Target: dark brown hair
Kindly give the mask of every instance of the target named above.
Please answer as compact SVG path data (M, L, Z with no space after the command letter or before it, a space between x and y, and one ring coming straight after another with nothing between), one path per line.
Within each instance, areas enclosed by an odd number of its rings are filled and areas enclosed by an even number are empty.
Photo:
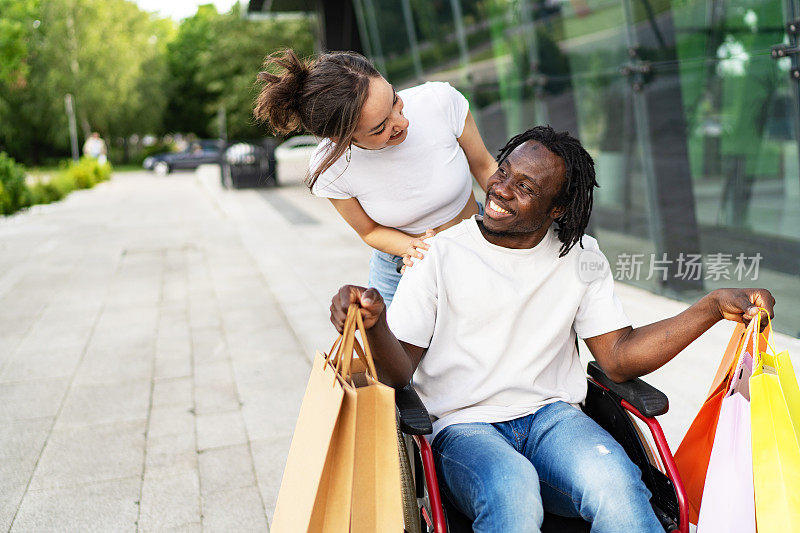
M351 52L332 52L321 55L315 60L301 60L292 49L287 49L272 54L265 59L263 72L258 73L258 81L263 84L255 104L254 115L259 122L268 122L277 133L286 134L296 131L304 131L321 138L326 136L336 142L309 174L307 185L312 188L318 177L343 155L350 145L364 104L367 98L370 79L381 76L368 59L359 54Z

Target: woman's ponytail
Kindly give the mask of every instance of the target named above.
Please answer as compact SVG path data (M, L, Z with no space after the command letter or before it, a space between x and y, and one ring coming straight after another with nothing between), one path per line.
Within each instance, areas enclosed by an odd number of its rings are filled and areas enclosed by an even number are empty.
M253 115L261 122L268 122L278 134L287 134L302 129L304 126L300 112L305 83L311 68L310 64L300 59L292 49L272 53L264 62L264 71L258 73L258 80L263 86L257 98ZM279 75L271 72L280 69L284 70Z

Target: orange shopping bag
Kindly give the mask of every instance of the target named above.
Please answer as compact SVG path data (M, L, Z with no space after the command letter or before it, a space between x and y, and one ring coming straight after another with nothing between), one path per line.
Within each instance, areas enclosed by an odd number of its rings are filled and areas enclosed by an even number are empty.
M708 396L692 423L676 452L674 458L686 491L689 507L689 519L691 523L697 523L708 466L723 399L728 391L734 368L742 350L746 349L751 355L756 352L753 346L754 338L753 330L757 327L755 319L747 330L743 324L737 324L712 383ZM758 339L759 350L767 347L762 337Z

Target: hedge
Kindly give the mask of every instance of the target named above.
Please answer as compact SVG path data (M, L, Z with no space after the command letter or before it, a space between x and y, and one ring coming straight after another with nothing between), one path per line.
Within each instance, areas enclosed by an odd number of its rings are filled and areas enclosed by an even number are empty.
M109 163L100 164L95 158L83 158L77 162L70 162L52 178L45 180L41 180L29 186L25 183L25 171L23 166L14 162L8 155L0 151L0 214L7 215L34 204L46 204L60 200L76 189L86 189L110 178L112 168Z
M29 190L25 183L25 171L23 166L17 163L4 152L0 152L0 214L10 214L20 209L31 205L31 199Z

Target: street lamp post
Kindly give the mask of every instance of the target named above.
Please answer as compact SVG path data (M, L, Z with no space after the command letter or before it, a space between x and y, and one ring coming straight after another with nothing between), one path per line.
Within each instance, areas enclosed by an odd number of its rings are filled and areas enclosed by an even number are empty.
M67 93L65 96L65 105L68 118L72 155L74 161L79 161L79 154L76 122L73 98L71 94Z

